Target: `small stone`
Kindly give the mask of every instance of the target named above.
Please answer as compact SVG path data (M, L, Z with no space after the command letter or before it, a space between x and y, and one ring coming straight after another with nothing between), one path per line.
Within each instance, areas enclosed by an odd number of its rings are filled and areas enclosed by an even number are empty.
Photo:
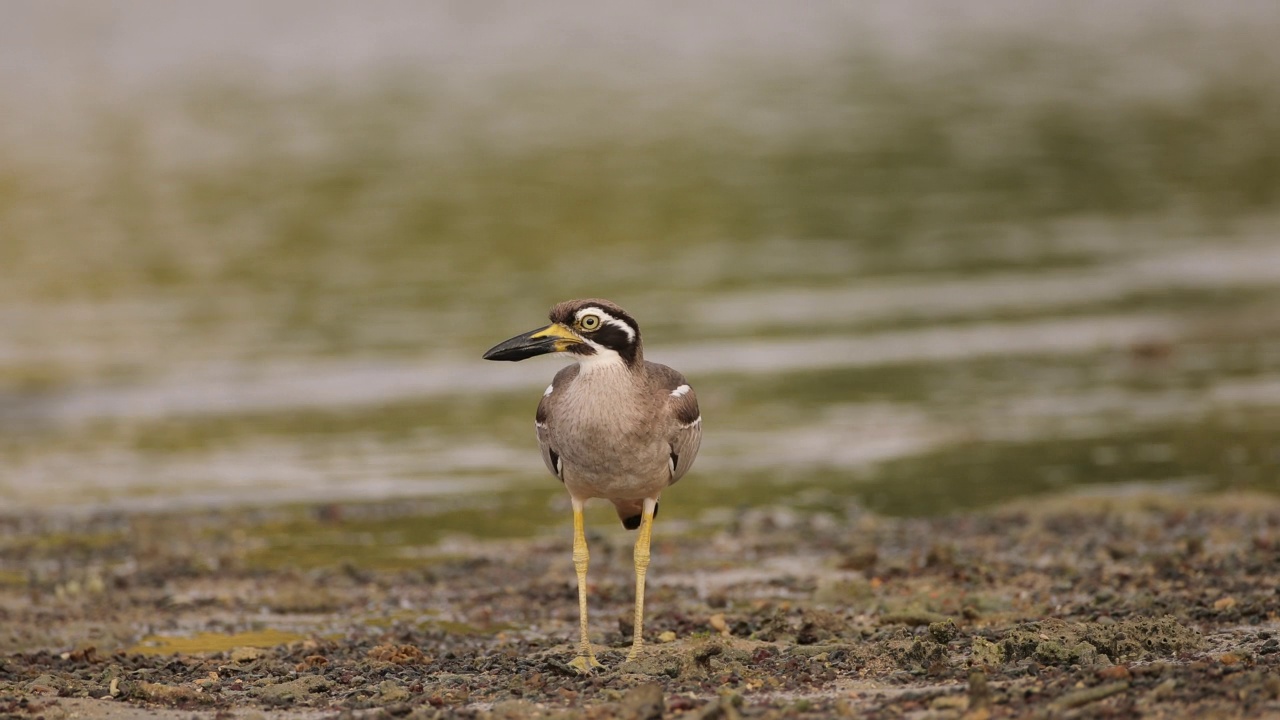
M489 713L480 715L487 720L521 720L525 718L534 717L538 712L537 706L529 700L509 700L496 703Z
M693 717L697 720L741 720L741 715L736 704L741 700L736 696L723 695L703 705Z
M934 710L963 710L967 709L969 702L968 697L961 695L942 695L933 699L930 703L930 708Z
M894 624L902 624L910 626L925 626L937 623L944 623L953 620L949 616L929 611L919 610L910 610L901 612L887 613L881 616L879 620L881 625Z
M386 680L379 684L378 689L379 699L383 702L388 703L392 703L404 701L410 697L410 693L404 688L392 681Z
M730 632L726 622L724 614L720 613L712 615L709 619L710 626L723 636L728 637Z
M56 681L51 675L42 675L26 684L26 691L39 695L55 695L58 693Z
M417 646L405 644L397 645L391 644L377 645L368 651L367 656L370 660L373 660L407 666L412 665L423 665L432 663L435 659L426 655Z
M1170 696L1177 689L1177 681L1171 678L1164 681L1148 692L1146 698L1147 702L1152 703L1158 702Z
M992 694L985 673L981 668L970 670L967 695L968 707L971 711L984 709L991 704Z
M269 704L276 705L285 705L292 704L305 699L312 694L327 689L329 684L323 676L315 675L305 675L293 680L267 686L254 688L249 691L249 695L260 699Z
M674 642L677 638L676 633L672 631L663 631L658 637L659 642L665 643L669 643Z
M1131 673L1129 669L1126 665L1111 665L1098 671L1097 674L1100 679L1111 681L1126 680L1131 677Z
M944 644L948 643L958 635L958 630L953 620L949 619L929 624L928 631L934 640L940 644Z
M974 636L972 644L972 660L974 664L987 666L992 668L1000 666L1004 661L1004 651L1000 645L991 642L980 636Z
M182 686L171 685L160 683L144 682L137 683L137 691L142 697L155 702L178 704L202 701L207 701L207 696L202 697L198 690Z
M262 658L265 654L262 649L253 647L237 647L230 651L229 658L232 662L240 663L253 661Z
M1214 602L1213 606L1215 610L1221 611L1228 610L1235 607L1238 601L1232 596L1226 596Z
M1280 699L1280 677L1273 675L1269 675L1264 682L1263 687L1272 700Z
M661 720L665 713L665 702L662 687L659 683L649 683L633 688L622 697L619 717L629 720Z
M616 667L619 672L638 675L646 675L652 677L664 676L673 678L679 676L681 669L680 659L670 653L642 653L639 657L633 660L627 660Z
M1084 666L1091 666L1098 662L1099 655L1095 646L1088 642L1082 641L1072 646L1070 652L1072 662Z

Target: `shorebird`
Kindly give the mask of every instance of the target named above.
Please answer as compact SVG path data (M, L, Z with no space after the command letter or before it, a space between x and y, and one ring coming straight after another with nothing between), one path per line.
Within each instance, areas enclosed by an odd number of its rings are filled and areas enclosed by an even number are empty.
M535 426L542 457L549 471L561 480L570 495L574 522L573 559L577 576L580 617L579 655L569 664L582 675L600 668L588 638L587 588L586 581L589 557L584 531L583 508L588 499L601 498L612 502L625 528L640 530L633 550L636 581L633 639L627 660L634 660L643 646L643 612L645 575L649 564L652 526L662 491L685 475L696 457L701 441L701 418L696 396L683 375L672 368L644 360L639 325L624 309L607 300L590 299L561 302L549 311L550 325L508 339L485 352L484 359L517 361L548 353L564 353L577 362L561 369L547 387L536 409Z

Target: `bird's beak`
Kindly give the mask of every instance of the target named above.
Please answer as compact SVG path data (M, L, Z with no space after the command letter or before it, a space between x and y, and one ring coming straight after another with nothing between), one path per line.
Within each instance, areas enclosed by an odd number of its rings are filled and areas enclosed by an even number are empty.
M569 346L582 343L582 339L561 323L554 323L549 326L525 333L509 339L491 348L483 355L484 359L493 360L517 361L543 354L566 351Z

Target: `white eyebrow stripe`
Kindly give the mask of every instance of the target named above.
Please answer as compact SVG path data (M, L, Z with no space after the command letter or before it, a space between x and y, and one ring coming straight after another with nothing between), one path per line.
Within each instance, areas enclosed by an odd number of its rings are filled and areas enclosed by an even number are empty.
M682 384L676 388L670 393L671 397L681 397L688 393L692 388L687 384Z
M606 322L620 329L626 333L629 340L635 340L635 333L629 325L615 318L609 318Z
M554 390L554 384L549 384L544 392L544 397L548 396L552 394Z
M625 332L630 340L635 340L635 332L629 325L599 308L595 307L589 307L579 310L575 315L575 319L580 320L585 314L596 314L600 316L603 323L611 324Z

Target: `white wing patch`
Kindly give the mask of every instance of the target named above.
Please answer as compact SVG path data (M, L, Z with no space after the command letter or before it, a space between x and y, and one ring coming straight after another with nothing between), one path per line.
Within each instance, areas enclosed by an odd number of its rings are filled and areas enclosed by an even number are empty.
M554 384L549 384L544 392L544 397L548 396L552 394L554 390Z
M680 425L681 428L691 428L700 425L701 419L700 415L693 421Z
M688 393L692 389L688 384L682 384L675 389L670 393L671 397L681 397Z

